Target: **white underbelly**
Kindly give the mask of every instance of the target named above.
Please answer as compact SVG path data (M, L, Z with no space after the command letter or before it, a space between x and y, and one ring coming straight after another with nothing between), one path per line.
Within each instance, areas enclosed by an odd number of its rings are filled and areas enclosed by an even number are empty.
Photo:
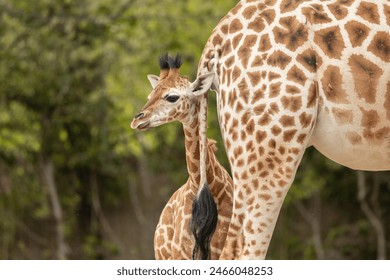
M377 171L390 170L390 122L385 118L381 118L376 130L369 130L362 128L359 124L360 116L355 116L355 121L350 124L340 124L340 120L337 120L333 112L323 110L319 113L317 123L310 142L316 149L328 158L344 166L358 170ZM360 113L356 111L354 113L358 115Z

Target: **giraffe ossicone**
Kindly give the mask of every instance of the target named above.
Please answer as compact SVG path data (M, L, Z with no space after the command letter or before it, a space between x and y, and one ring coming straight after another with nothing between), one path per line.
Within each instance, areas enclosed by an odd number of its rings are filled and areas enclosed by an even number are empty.
M183 125L185 140L187 168L189 173L189 178L185 184L174 193L162 212L155 234L155 258L160 259L190 259L194 257L218 259L224 245L231 217L233 189L232 180L227 172L218 161L215 155L215 141L200 137L200 130L206 126L205 112L201 110L201 104L207 105L205 96L214 78L214 74L207 73L199 76L192 84L187 78L179 76L181 61L179 56L173 57L166 55L160 58L160 76L147 75L153 89L148 97L148 101L140 112L134 118L131 124L131 128L143 130L174 121L180 121ZM191 232L190 227L195 232L195 239ZM204 215L212 215L210 219ZM193 252L193 248L199 248ZM199 220L194 222L195 217ZM205 182L206 187L202 187Z

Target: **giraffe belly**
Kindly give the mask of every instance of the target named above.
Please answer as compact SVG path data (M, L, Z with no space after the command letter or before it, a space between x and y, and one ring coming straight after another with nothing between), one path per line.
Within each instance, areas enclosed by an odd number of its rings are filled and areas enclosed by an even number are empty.
M337 119L332 112L323 111L319 113L317 123L312 135L311 144L320 152L328 158L344 166L358 170L377 171L390 170L390 129L389 122L384 118L380 122L377 130L367 130L358 125L353 123L348 125L341 125L337 123Z

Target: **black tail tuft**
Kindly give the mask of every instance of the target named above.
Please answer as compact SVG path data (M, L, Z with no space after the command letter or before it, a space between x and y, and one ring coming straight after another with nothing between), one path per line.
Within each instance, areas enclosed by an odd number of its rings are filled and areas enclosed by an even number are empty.
M193 252L193 260L197 257L199 250L201 259L209 259L210 255L210 244L211 238L214 232L217 225L218 217L218 210L209 188L207 184L205 184L202 189L198 197L194 198L192 209L192 217L190 226L193 234L195 238L195 246Z

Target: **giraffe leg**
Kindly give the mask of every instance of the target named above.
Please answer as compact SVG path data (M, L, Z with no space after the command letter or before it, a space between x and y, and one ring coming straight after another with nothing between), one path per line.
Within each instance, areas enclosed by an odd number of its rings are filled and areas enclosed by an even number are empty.
M226 240L220 259L264 259L266 255L277 220L281 208L285 197L292 183L296 168L295 163L289 165L276 165L280 171L277 171L264 169L263 174L257 174L249 179L243 179L235 177L235 187L234 196L233 213ZM301 157L297 157L293 162L299 162Z
M232 218L229 228L226 241L220 259L263 259L266 255L283 201L294 179L295 174L304 152L309 143L310 137L313 130L316 118L316 106L297 106L292 104L307 104L307 97L303 97L300 102L294 101L301 94L296 94L291 97L286 95L281 108L267 100L253 108L235 112L237 117L232 118L233 113L227 114L224 107L220 108L219 116L225 126L221 127L232 172L234 184L234 197Z

